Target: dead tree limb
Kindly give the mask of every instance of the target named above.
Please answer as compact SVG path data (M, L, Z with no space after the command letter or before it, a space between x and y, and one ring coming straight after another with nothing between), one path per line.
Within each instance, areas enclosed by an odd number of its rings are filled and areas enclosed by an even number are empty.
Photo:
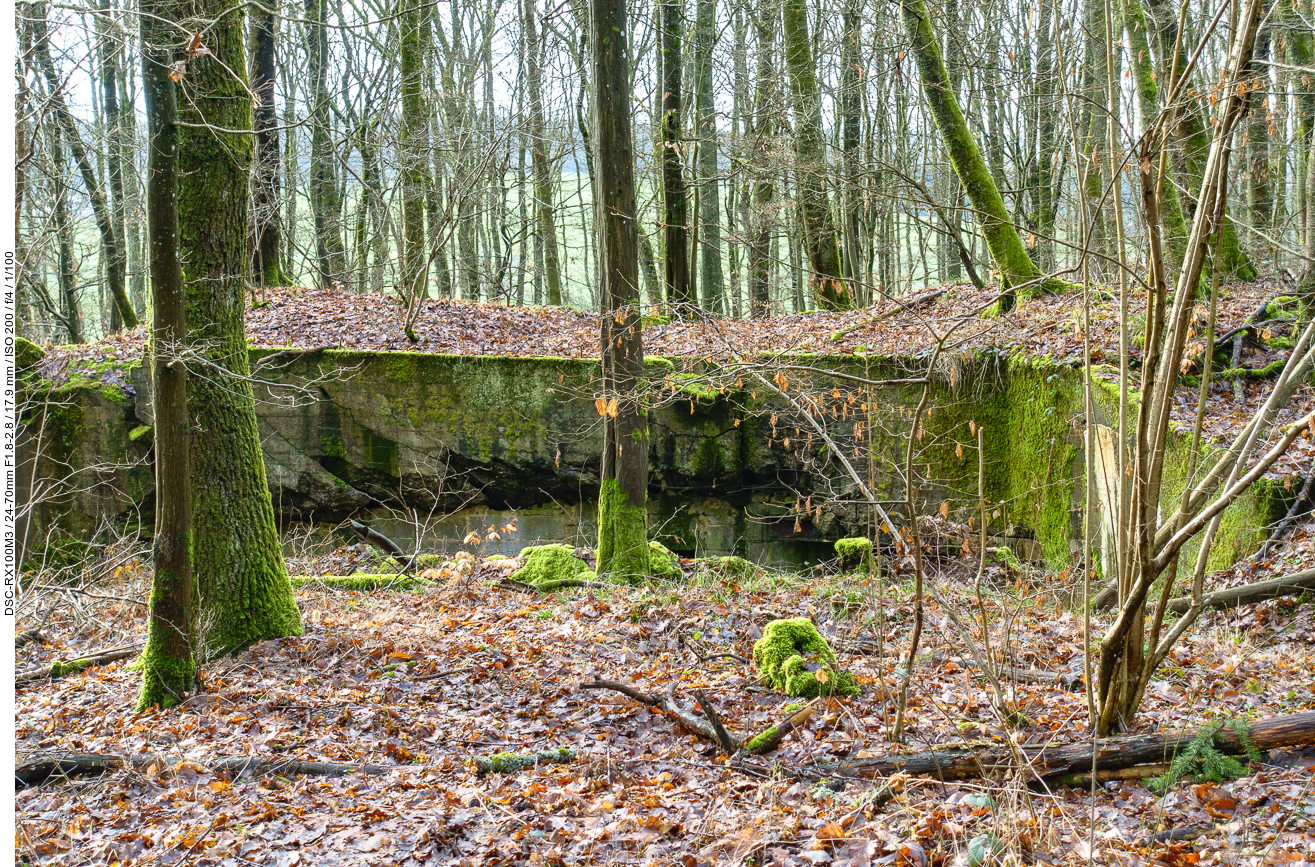
M1306 590L1315 590L1315 569L1310 569L1277 578L1217 591L1203 596L1203 608L1221 610L1300 593ZM1168 609L1175 613L1186 613L1193 603L1190 597L1178 597L1169 602Z
M703 711L709 722L716 737L716 741L727 754L735 754L741 747L740 743L729 734L713 706L702 690L694 690L693 694L698 704Z
M619 683L599 680L580 683L579 688L585 690L603 689L615 691L643 704L663 711L670 715L677 724L688 732L724 748L722 740L709 722L701 719L679 705L671 691L662 697L651 696Z
M358 521L351 520L350 525L353 532L363 541L383 551L399 563L399 569L402 574L408 574L413 568L416 557L406 555L398 545L389 538L378 531Z
M914 754L897 754L797 769L797 775L807 777L845 777L869 779L883 778L899 772L948 780L985 778L1016 767L1014 749L1021 750L1031 774L1037 778L1059 777L1063 775L1134 767L1138 765L1166 763L1198 736L1200 728L1177 733L1165 732L1100 739L1095 744L1093 765L1093 745L1088 741L1047 746L986 744L951 747ZM1262 751L1281 747L1315 744L1315 710L1250 722L1248 731L1255 747ZM1224 726L1214 734L1214 744L1221 752L1246 755L1247 750L1232 727Z
M78 673L86 669L135 656L142 650L143 644L135 644L129 646L104 650L82 657L66 661L58 660L47 665L28 669L15 673L15 684L22 684L47 678L54 679Z
M150 755L128 755L85 753L69 753L40 756L18 764L15 773L17 788L35 786L54 778L69 778L95 775L123 768L148 768L153 764L162 769L173 768L180 759ZM347 764L307 761L278 757L236 756L216 758L202 766L207 773L226 772L236 775L247 774L259 776L298 774L336 776L350 773L379 774L424 767L419 765L399 766L386 766L366 764Z
M818 698L791 712L780 722L745 742L744 749L755 754L765 754L774 751L779 745L786 735L804 726L810 718L815 708L822 699Z
M1315 461L1313 461L1300 490L1283 519L1277 524L1271 534L1252 558L1252 562L1259 562L1264 560L1270 549L1284 536L1291 525L1306 509L1307 503L1315 505Z

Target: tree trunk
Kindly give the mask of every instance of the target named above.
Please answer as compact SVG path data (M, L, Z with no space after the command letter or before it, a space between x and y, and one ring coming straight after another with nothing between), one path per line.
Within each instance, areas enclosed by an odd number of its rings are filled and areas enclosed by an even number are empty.
M203 657L240 650L260 640L301 634L300 620L283 564L257 426L243 318L249 171L253 157L250 100L241 74L247 69L239 16L229 14L231 0L193 0L193 12L216 22L204 39L212 56L198 56L187 65L188 102L180 106L179 157L179 234L187 296L188 344L202 359L190 362L189 405L195 425L191 451L194 500L194 561L205 629L198 649ZM343 252L340 246L325 267L341 269ZM333 187L319 176L321 197ZM322 16L312 32L324 33ZM323 50L324 38L312 40Z
M99 8L104 18L98 22L102 104L105 122L105 144L107 176L109 191L109 216L115 241L113 249L105 249L107 275L110 285L120 287L120 292L131 308L131 300L127 295L125 229L124 209L125 205L123 173L123 122L118 100L118 68L120 48L119 40L110 33L109 21L111 10L109 0L99 0ZM123 320L117 303L119 295L115 295L114 318Z
M121 248L120 240L116 235L111 210L63 95L63 87L50 56L49 39L45 17L47 7L43 1L34 8L34 51L37 62L45 77L52 106L89 196L100 236L105 261L114 265L107 269L107 282L124 327L131 328L136 326L139 320L127 296L124 280L124 270L119 252Z
M402 98L402 136L399 146L400 171L399 180L402 205L402 259L400 295L409 304L427 297L428 258L425 243L425 219L424 198L428 161L428 116L424 102L424 55L426 48L421 39L421 10L418 2L409 0L400 17L400 67Z
M1257 250L1272 246L1266 237L1273 219L1275 197L1270 168L1270 125L1274 122L1270 98L1269 64L1271 49L1271 27L1265 24L1257 35L1255 55L1259 68L1248 94L1248 114L1246 154L1247 166L1247 190L1250 222L1253 228L1251 239L1252 248Z
M150 348L156 479L152 585L147 643L136 665L143 673L138 709L172 706L195 687L196 676L192 509L189 445L190 436L187 396L187 367L178 359L187 344L186 298L179 252L178 154L179 134L175 84L170 77L174 56L164 47L174 40L169 22L178 11L170 0L144 0L141 5L142 72L148 123L147 212L153 317Z
M683 173L681 120L682 114L682 57L681 38L684 25L684 0L659 0L661 39L660 65L663 100L662 147L662 167L665 234L665 276L666 300L672 304L686 304L695 302L690 293L687 212L688 205Z
M311 150L309 196L315 228L316 262L320 286L328 289L348 278L346 255L342 237L340 201L333 144L331 138L330 94L327 87L328 35L326 20L326 0L306 0L306 36L313 105L310 118Z
M543 272L548 305L559 306L563 303L554 201L554 181L548 154L547 137L540 71L542 47L535 20L537 0L524 0L523 24L527 46L527 86L530 103L531 153L534 176L535 204L538 240L542 247Z
M604 435L598 517L597 574L630 580L642 579L650 573L647 534L648 421L640 393L644 375L642 321L638 308L636 212L630 104L629 33L625 0L596 0L592 4L591 45L594 63L594 118L598 162L595 187L595 209L598 233L600 288L600 337L602 364L602 415Z
M751 174L753 178L753 221L751 226L748 256L750 316L754 318L766 318L770 309L770 280L772 260L772 239L775 228L773 151L775 146L776 76L774 61L776 25L781 14L776 0L763 0L753 14L757 43L757 64L755 84L751 163Z
M806 251L811 269L810 284L819 306L829 309L842 309L854 306L852 294L843 281L835 222L829 203L826 183L827 171L820 98L804 0L783 0L783 32L785 57L794 97L797 203Z
M253 7L250 32L251 52L251 88L258 100L254 108L256 143L255 167L252 178L252 271L256 280L266 287L284 285L292 282L283 272L280 259L281 239L281 156L278 124L275 102L275 89L278 72L276 58L277 6Z
M852 297L861 304L864 294L862 290L866 282L862 226L863 199L859 176L859 154L862 130L862 100L866 79L863 68L861 11L857 0L846 0L843 16L843 41L841 51L841 106L843 169L843 228L844 276L849 282Z
M719 149L713 89L712 56L717 36L716 7L715 0L696 0L695 53L695 77L697 128L697 168L699 191L699 206L700 240L697 251L700 259L700 278L703 308L717 316L724 312L724 276L722 266L719 167Z
M53 215L58 243L58 279L63 320L70 343L82 343L84 336L77 290L77 276L75 272L72 245L73 229L68 210L68 194L67 165L63 152L60 126L51 124L45 131L49 139L53 179L52 185L54 194Z
M901 0L902 16L918 67L926 99L950 159L970 201L978 214L982 233L998 269L1003 292L1000 301L1000 312L1007 312L1014 307L1014 289L1029 284L1024 297L1058 286L1045 279L1028 254L974 138L966 123L952 89L931 24L930 16L924 0Z

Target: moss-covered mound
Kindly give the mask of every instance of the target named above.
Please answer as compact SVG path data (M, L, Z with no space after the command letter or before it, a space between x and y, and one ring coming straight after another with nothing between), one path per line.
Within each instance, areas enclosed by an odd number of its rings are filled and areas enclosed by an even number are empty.
M652 540L649 544L650 554L650 576L655 579L661 579L672 580L682 578L683 576L677 555L672 552L659 542Z
M521 568L511 574L510 579L528 584L537 585L574 579L587 580L594 580L596 576L586 563L575 556L573 547L561 544L526 547L520 552Z
M18 335L15 339L15 362L17 369L21 371L31 367L40 362L47 355L42 348Z
M874 573L873 550L873 545L870 539L862 537L841 538L835 542L834 546L839 559L839 567L844 572L862 571L869 574Z
M861 689L853 676L836 668L836 655L808 618L801 617L771 621L753 648L754 662L766 684L793 697L815 697L821 695L857 695ZM810 662L805 656L827 665L810 669Z

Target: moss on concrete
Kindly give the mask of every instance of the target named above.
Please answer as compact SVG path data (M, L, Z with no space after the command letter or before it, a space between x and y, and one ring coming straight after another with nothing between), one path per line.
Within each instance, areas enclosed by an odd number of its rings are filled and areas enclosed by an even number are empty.
M819 695L857 695L861 689L852 675L837 669L835 653L807 617L771 621L766 627L761 638L754 644L753 653L754 662L766 684L793 697L815 697ZM815 671L809 670L805 655L813 658L822 665Z
M560 544L527 547L520 552L522 567L508 576L513 580L533 585L537 585L574 579L581 580L593 580L596 576L586 563L574 556L574 549L569 546Z
M679 557L657 541L649 541L649 574L652 578L671 580L682 578L684 573L680 570Z
M22 371L33 366L43 360L46 354L45 350L23 337L15 336L15 363L18 370Z

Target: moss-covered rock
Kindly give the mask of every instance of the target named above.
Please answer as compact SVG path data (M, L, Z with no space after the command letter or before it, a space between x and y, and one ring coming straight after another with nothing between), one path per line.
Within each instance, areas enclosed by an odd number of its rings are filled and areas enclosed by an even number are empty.
M586 563L575 556L573 547L561 544L526 547L520 553L522 567L508 576L513 580L528 584L537 585L574 579L593 580L596 576Z
M841 538L835 542L835 549L838 556L840 569L845 572L851 572L859 570L869 574L874 573L873 545L871 539L860 537Z
M699 576L704 579L715 579L727 581L743 581L751 577L757 570L755 564L743 558L736 556L708 557L701 561Z
M821 695L857 695L861 689L852 675L838 669L834 652L808 618L801 617L771 621L753 648L754 662L766 684L793 697L815 697ZM822 665L811 670L806 655Z

